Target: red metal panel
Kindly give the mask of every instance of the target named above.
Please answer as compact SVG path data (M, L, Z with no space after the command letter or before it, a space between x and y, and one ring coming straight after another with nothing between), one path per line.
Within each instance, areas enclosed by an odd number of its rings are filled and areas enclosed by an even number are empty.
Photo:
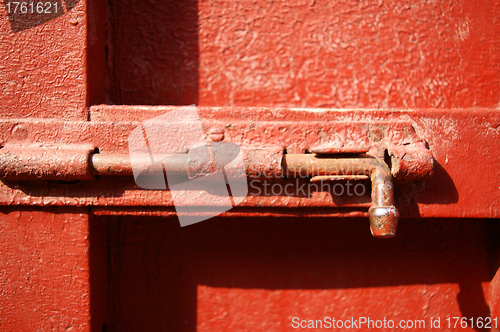
M394 134L400 135L400 128L417 131L410 139L422 139L427 142L435 160L435 175L423 184L396 182L396 197L402 216L443 217L498 217L500 197L500 174L497 166L500 162L497 146L490 143L499 141L500 114L494 109L464 110L418 110L408 111L354 110L350 111L326 110L319 112L295 109L253 108L217 108L199 107L198 111L206 130L217 127L225 128L224 141L260 148L270 143L291 153L303 153L324 142L335 144L348 138L370 146L369 133L370 126L381 128L390 143ZM91 110L91 122L27 121L12 120L3 122L2 142L15 143L36 142L50 144L84 144L98 148L102 154L128 153L127 139L130 133L141 122L117 121L118 119L143 120L173 109L166 107L97 106ZM102 177L98 180L69 184L61 184L48 187L28 183L23 184L7 182L0 186L0 204L68 205L173 207L170 191L141 190L135 185L132 178L115 180ZM276 195L255 190L239 205L249 214L260 213L254 208L284 208L277 214L300 215L318 213L325 216L338 216L338 207L351 208L365 214L370 202L368 194L348 200L337 200L328 192L316 191L310 195ZM26 135L21 140L16 137L16 128L26 128ZM331 209L318 211L304 210L311 207ZM415 197L407 196L410 191L419 192ZM405 138L399 136L394 142L405 142ZM477 163L463 162L476 159ZM165 136L166 141L170 134L166 131ZM360 125L365 129L358 131Z
M114 100L115 104L162 105L193 104L211 106L265 106L359 108L441 108L496 107L500 99L498 76L500 69L500 27L496 19L500 16L500 5L497 0L427 1L328 1L324 0L248 1L187 1L177 0L163 3L114 0L111 4L114 29L111 41L114 51L111 59Z
M292 318L313 320L331 317L344 320L361 316L394 321L424 319L427 328L415 330L442 331L475 331L470 328L447 328L445 318L454 316L485 317L494 304L489 295L489 282L491 275L489 256L497 236L496 225L485 220L448 220L444 219L406 220L395 239L381 241L373 238L365 231L366 221L358 219L325 220L321 219L218 218L185 228L178 227L176 218L165 219L130 217L109 217L110 273L110 323L113 331L164 331L307 331L292 328ZM430 317L441 317L441 328L430 329ZM366 326L355 331L374 331ZM347 330L329 328L310 331ZM404 330L387 328L382 331Z
M2 117L33 117L78 119L82 120L87 118L86 103L86 78L85 53L87 40L86 19L85 11L86 1L80 0L76 6L65 15L56 18L44 24L39 25L27 30L13 32L9 23L6 6L0 6L0 57L2 61L1 66L0 85L2 89L0 95L0 113Z
M74 208L48 208L39 210L28 207L16 209L2 207L0 218L0 268L2 272L0 278L0 330L5 331L101 331L106 317L106 265L102 263L106 246L102 239L106 232L97 225L90 227L88 209ZM97 24L95 15L90 19L91 23L87 24L87 0L67 0L63 1L50 1L50 6L57 2L59 13L55 15L42 14L22 16L7 13L7 0L0 7L0 114L1 118L57 118L77 120L88 120L88 102L103 102L102 94L87 88L89 77L103 81L103 66L99 67L96 60L100 53L100 64L104 63L104 39L100 38L88 41L88 26L94 34ZM12 132L19 139L24 139L28 133L22 126ZM95 62L89 71L86 64L88 59ZM101 70L100 76L92 69ZM96 5L90 12L96 13ZM101 15L101 28L104 22Z
M416 126L428 142L438 163L435 176L406 212L423 215L462 216L472 213L478 216L498 216L498 125L497 114L464 108L480 106L495 109L500 99L498 84L500 46L499 5L498 1L376 1L208 1L196 2L174 1L165 6L123 0L113 1L115 28L112 86L115 104L195 104L205 106L260 106L364 108L426 108L415 113ZM278 219L252 220L253 225L238 233L246 219L228 219L221 227L208 223L193 226L197 230L180 230L176 241L165 241L174 231L159 221L148 224L142 219L128 219L111 227L113 256L110 278L112 287L111 326L118 330L142 328L201 331L245 330L252 331L284 331L292 314L306 313L321 319L327 313L344 316L359 314L405 318L454 315L485 315L488 302L492 317L498 317L494 290L488 300L489 262L478 263L493 249L483 247L489 230L483 228L480 235L474 232L486 221L425 220L401 223L401 237L387 243L370 243L370 238L354 238L360 229L351 228L354 220L346 219L320 229L307 233L313 222L308 221L300 231ZM141 112L114 112L117 120L132 119ZM376 119L392 118L391 112L368 111ZM133 246L144 248L157 259L149 261L146 255L133 250ZM339 113L335 116L355 119L365 112ZM327 247L331 240L331 250L328 254L305 246ZM129 289L145 280L148 286L130 293ZM298 120L293 111L280 113L290 121ZM279 223L273 237L265 225ZM275 140L279 132L270 130L266 140ZM178 13L194 12L199 15L185 15L180 23ZM435 108L460 108L437 113ZM264 135L262 131L249 137L257 140ZM249 111L244 115L250 118L261 112ZM184 79L199 75L199 83ZM180 58L170 50L174 48L184 55ZM307 209L308 215L323 210ZM384 258L393 263L384 265Z
M317 124L333 127L336 121L410 121L429 145L437 162L436 175L402 213L407 216L498 217L499 189L498 116L500 57L500 4L495 0L431 1L317 1L299 0L273 1L146 1L112 0L107 3L81 0L67 14L29 30L12 32L4 8L0 6L1 114L13 120L2 124L1 141L18 142L92 143L103 152L127 153L126 138L136 123L168 108L97 107L89 112L84 106L109 101L118 104L236 106L382 108L387 110L314 112L286 109L202 109L208 127L219 121L263 121L263 125L243 136L238 130L224 135L230 141L259 143L279 140L282 122L289 122L289 128L305 127L283 144L290 152L301 153L320 137ZM494 222L483 220L406 219L401 223L400 236L388 242L375 242L366 231L367 221L320 219L235 218L219 219L180 229L172 219L98 216L97 220L110 222L109 330L234 331L290 331L293 315L306 319L321 319L327 315L344 318L362 315L398 319L441 317L441 330L457 330L443 325L447 316L499 317L498 259L493 258L498 235ZM107 309L94 301L104 302L108 293L103 284L105 231L88 226L86 210L52 210L49 205L91 206L94 214L173 215L169 192L137 191L133 182L98 179L97 183L1 184L0 193L4 205L42 205L44 210L8 211L1 219L2 311L1 330L70 329L89 330L89 313L99 331ZM364 215L369 201L339 207L325 194L309 198L250 197L244 210L234 210L232 216L315 216ZM90 112L91 121L74 123L23 121L24 117L87 120ZM104 13L109 3L109 23L104 24ZM414 111L387 111L391 108L418 109ZM104 95L105 74L108 80L107 101ZM89 257L90 242L98 247Z
M21 211L2 209L0 223L0 290L0 305L1 309L0 330L5 331L38 331L67 330L90 331L90 293L88 252L89 248L88 225L88 216L85 210L61 208L42 211L31 210Z

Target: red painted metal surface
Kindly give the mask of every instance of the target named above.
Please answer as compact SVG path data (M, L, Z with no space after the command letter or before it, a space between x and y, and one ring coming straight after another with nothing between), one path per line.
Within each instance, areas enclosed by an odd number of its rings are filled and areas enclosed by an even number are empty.
M247 175L252 181L264 178L277 181L290 177L310 178L311 182L320 182L320 188L335 180L335 176L350 181L350 177L366 179L371 178L371 205L368 212L372 234L378 237L391 237L395 235L399 214L395 202L393 175L414 180L426 180L432 176L434 163L430 151L422 146L405 145L397 148L400 155L392 155L392 163L395 167L391 170L384 160L367 154L342 155L322 154L283 154L283 150L266 148L261 146L257 148L241 149L234 143L220 143L210 142L210 151L207 146L190 149L186 154L152 155L145 153L136 155L106 154L95 153L90 145L60 145L48 148L45 144L8 144L0 149L0 178L18 183L24 180L42 181L51 180L67 181L76 180L95 180L94 176L134 176L133 165L140 164L141 176L158 176L164 181L165 174L174 174L191 180L222 171L227 178L228 174L224 169L241 150L244 170L244 196L247 195ZM235 151L229 151L222 144L231 144ZM150 166L152 160L161 160L160 165ZM405 153L405 148L410 149L409 153Z
M224 140L243 146L262 147L271 144L290 153L303 153L323 142L333 145L348 146L360 144L382 159L385 148L390 150L396 146L395 153L400 153L397 146L406 146L410 143L427 142L434 159L435 175L424 183L417 181L396 181L396 200L402 216L443 217L497 217L499 212L498 205L500 201L500 179L496 165L500 162L497 146L490 144L499 140L500 113L493 109L471 110L418 110L408 111L354 110L350 111L328 110L317 112L303 110L264 108L199 108L202 124L207 131L225 124ZM50 144L85 144L99 149L102 154L128 153L127 137L140 122L173 108L155 107L99 106L91 109L91 122L69 122L38 120L10 120L0 123L3 128L0 138L5 144L31 142ZM49 205L148 206L152 207L173 206L170 191L144 190L137 188L132 179L115 180L102 177L96 181L53 185L49 187L28 183L5 183L0 186L0 203L11 205ZM250 186L251 193L240 206L253 215L253 208L282 207L286 214L304 215L299 209L314 207L330 207L333 215L337 216L336 207L355 208L366 213L370 200L367 192L364 196L338 199L328 192L315 190L309 195L275 195L260 191ZM18 128L24 128L26 135L21 141L16 135ZM385 137L370 139L374 127ZM474 164L462 162L470 159L482 161ZM125 117L130 121L117 121ZM168 131L164 136L168 141Z
M0 216L0 250L1 254L0 261L0 305L1 309L0 330L5 331L32 331L73 330L84 331L90 329L90 301L89 262L87 253L89 249L88 224L88 216L85 209L48 209L44 211L29 210L25 211L3 210Z
M16 181L41 179L44 180L89 180L93 178L90 172L90 166L88 161L90 154L94 149L90 146L80 145L75 145L67 146L61 145L49 147L39 144L27 144L25 145L9 145L2 147L1 173L4 179L11 179Z
M399 187L396 198L405 217L499 217L499 142L500 4L495 0L429 1L239 1L64 1L76 4L66 14L28 30L13 32L4 7L0 6L0 110L2 119L1 142L91 143L103 153L127 153L126 137L137 123L169 109L93 106L103 103L134 105L196 105L230 107L202 109L211 140L269 144L283 137L282 124L287 123L290 140L281 142L289 154L324 148L318 125L334 130L350 121L377 123L399 120L414 126L419 137L427 142L436 162L435 176L424 185L410 181ZM99 179L97 183L4 183L0 186L1 210L0 330L101 330L104 322L108 331L290 331L293 317L318 320L328 316L345 319L361 315L381 319L426 319L441 317L440 330L458 330L444 326L447 316L500 317L498 225L494 219L402 219L397 238L382 242L369 237L366 220L334 217L365 216L370 200L334 202L327 193L316 193L311 197L249 197L244 206L227 212L226 216L181 229L174 218L155 217L175 215L168 192L138 191L133 182ZM245 118L250 121L231 131L209 126L223 119L233 123ZM353 109L323 112L293 110L289 107ZM77 120L86 123L38 122L32 118ZM359 151L360 147L345 145L332 147ZM253 122L262 124L242 133ZM366 137L379 140L378 131ZM299 218L266 218L292 216Z
M143 328L152 331L295 331L291 326L293 317L304 319L322 319L326 316L344 320L360 316L392 320L425 319L428 331L475 331L470 328L458 329L446 328L444 319L449 316L486 316L495 300L490 297L490 255L497 236L496 223L485 220L466 220L440 219L408 220L400 226L399 234L393 240L381 241L373 238L365 231L365 221L358 219L310 219L218 218L186 228L179 228L176 218L109 217L110 293L110 317L115 331L135 331ZM430 317L441 317L441 329L429 329ZM363 328L353 330L368 331L375 329Z
M81 0L71 11L44 24L19 32L12 32L8 18L6 6L0 6L0 56L2 60L0 82L2 89L0 96L0 110L2 117L38 117L49 118L86 119L86 95L87 89L85 52L87 40L87 33L85 1Z
M500 99L498 84L500 49L500 27L496 19L500 16L500 5L496 0L428 1L423 2L393 1L334 1L318 0L252 1L173 1L160 5L156 2L144 3L131 0L112 0L111 4L113 27L111 42L113 52L110 61L112 68L112 101L116 104L157 105L258 106L358 108L449 108L496 107Z

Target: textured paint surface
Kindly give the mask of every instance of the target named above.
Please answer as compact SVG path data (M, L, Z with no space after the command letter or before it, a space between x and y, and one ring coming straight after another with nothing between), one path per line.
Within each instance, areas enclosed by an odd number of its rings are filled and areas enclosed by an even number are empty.
M198 62L198 48L197 1L186 1L182 0L142 2L131 0L109 0L111 27L107 37L112 41L108 43L109 52L108 63L110 69L108 73L110 82L108 89L108 93L111 102L115 104L180 105L197 104L199 63Z
M107 54L107 100L113 104L320 107L361 108L423 108L414 114L415 128L429 143L439 166L434 180L408 209L408 215L494 216L498 215L498 117L493 112L475 111L462 115L463 108L480 107L495 109L499 105L500 5L497 1L328 1L298 0L274 1L146 1L114 0L87 8L82 0L67 14L29 30L12 33L4 7L0 6L0 109L2 118L42 117L87 120L85 105L103 102L103 57ZM43 211L7 211L0 219L0 330L89 330L90 299L109 297L110 306L93 306L101 323L109 312L108 331L290 331L291 315L314 320L329 315L345 318L360 315L406 319L455 316L499 317L498 258L494 260L497 223L483 220L402 219L399 236L383 243L369 236L367 219L333 219L233 218L219 219L181 229L174 218L100 217L97 221L108 224L109 268L108 294L97 272L106 272L102 250L88 255L90 233L86 213L49 209L46 205L119 205L114 211L93 209L97 213L128 213L122 205L142 207L142 213L156 213L144 202L168 202L168 193L135 191L129 182L117 187L117 182L100 180L99 185L49 183L42 186L2 186L3 203L45 206ZM31 133L21 122L1 129L0 135L14 141L95 142L102 152L126 151L125 137L133 125L120 123L148 113L113 110L116 118L105 123L85 123L73 128L46 123ZM305 121L290 110L270 110L235 111L233 117L249 117L276 112L282 121ZM283 134L277 124L272 131L249 131L242 139L251 142L274 141ZM326 196L319 196L302 210L304 216L332 211ZM264 213L250 204L255 216L278 215L290 207L270 208ZM398 113L372 111L367 118L378 121L393 117ZM353 121L366 112L358 111L336 115ZM102 14L108 5L110 22L106 25L95 14ZM297 140L320 134L311 130L292 138ZM104 229L97 228L94 235L102 246ZM210 110L212 119L220 119L225 110ZM324 122L324 114L310 112L309 117ZM425 108L461 108L442 113ZM290 150L308 148L303 145L289 146ZM275 205L274 198L262 201ZM104 50L104 34L109 41ZM305 198L294 198L297 205ZM89 55L85 47L95 48Z
M112 88L116 104L170 105L191 104L214 106L261 106L371 108L415 108L496 107L500 100L498 76L500 72L500 3L494 0L432 1L361 1L351 0L335 1L315 0L255 1L193 1L139 2L128 0L113 0L112 4L114 31L110 42L114 46Z
M9 23L5 6L0 5L0 117L30 117L86 119L86 78L85 55L86 44L85 1L81 0L78 5L66 14L41 25L23 31L13 32Z
M249 146L259 147L271 144L290 153L304 153L318 144L359 144L370 147L373 130L379 128L379 134L388 136L380 141L402 145L410 143L405 137L417 140L418 136L427 142L435 160L435 175L424 183L404 182L396 180L396 199L402 216L413 217L499 217L500 182L498 145L491 144L500 140L500 116L498 111L490 109L413 110L409 111L391 110L309 110L278 108L219 108L199 107L199 112L203 128L207 129L220 127L225 128L224 141ZM91 109L91 121L78 122L9 120L0 122L0 141L19 144L24 141L51 144L87 144L98 149L103 154L128 153L127 139L131 131L142 121L173 109L166 107L96 106ZM38 183L23 183L7 182L0 185L0 204L41 205L82 205L152 207L173 206L170 191L138 189L131 177L120 179L101 177L93 181L85 181L74 183L58 183L48 186ZM250 194L240 205L248 214L258 213L254 208L282 208L275 214L306 215L318 213L325 216L338 216L338 207L355 209L365 213L370 203L368 189L363 196L335 196L331 191L312 188L310 193L296 191L289 195L250 188ZM416 134L405 136L400 129L411 131L415 128ZM288 179L296 189L309 180L305 180L295 185L293 179ZM307 208L330 208L320 212ZM170 132L165 132L164 140L168 142ZM482 161L470 164L469 160Z
M42 211L31 210L21 211L2 209L0 215L0 330L5 331L90 331L90 296L88 251L89 247L88 234L88 216L84 210L78 209L59 208Z
M175 219L109 218L110 331L292 331L291 319L296 316L305 319L323 319L326 315L344 319L360 316L368 316L374 319L426 319L451 316L480 317L488 315L491 248L496 225L484 220L405 220L396 238L384 241L371 238L364 230L369 221L361 219L343 219L326 222L322 219L262 219L236 218L216 219L181 229ZM474 331L468 327L462 331Z

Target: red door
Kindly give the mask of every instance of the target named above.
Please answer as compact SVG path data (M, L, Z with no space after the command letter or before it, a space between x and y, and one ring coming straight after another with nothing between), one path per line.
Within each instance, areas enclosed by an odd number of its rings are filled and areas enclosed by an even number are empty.
M303 1L110 1L4 2L1 12L0 177L0 233L0 330L11 331L87 330L98 331L178 331L409 330L479 331L498 330L500 292L498 254L500 183L498 164L500 78L500 4L494 1ZM223 191L210 186L176 190L168 172L181 172L186 184L220 170L218 149L236 145L244 163L245 183L243 195L231 184L232 173L222 174ZM132 152L133 134L138 128L152 161L174 142L179 145L173 158L157 161L165 187L138 180ZM200 134L209 151L205 159L193 154L195 145L179 147ZM183 110L194 110L200 121L181 117ZM197 222L181 228L183 217Z

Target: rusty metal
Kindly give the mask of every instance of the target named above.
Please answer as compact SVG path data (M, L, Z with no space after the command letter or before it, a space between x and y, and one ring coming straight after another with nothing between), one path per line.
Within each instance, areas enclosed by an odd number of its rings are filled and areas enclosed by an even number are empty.
M93 174L104 176L126 176L133 175L131 160L131 157L127 154L92 154L88 157L92 166L91 170ZM147 154L142 155L134 155L134 163L144 170L144 172L154 174L154 173L166 171L172 174L187 174L188 155L186 154L166 155L156 155L157 160L164 160L168 159L169 163L160 163L151 165L151 156Z
M282 172L273 174L277 176L298 176L311 177L316 180L329 180L359 178L364 180L369 176L372 182L372 204L369 210L370 225L372 234L377 237L394 237L400 213L394 205L394 189L392 176L387 164L383 161L377 158L366 156L357 156L353 158L331 158L310 154L301 155L293 154L283 155ZM119 156L93 155L90 159L97 174L102 175L132 175L132 168L130 159L123 155ZM180 163L167 167L184 174L190 174L190 179L213 171L209 157L196 160L194 171L193 163L189 162L187 156L180 155L168 160L176 160ZM251 154L246 153L247 169L247 174L255 176L267 171L269 167L263 165L267 155L261 156L265 150L254 151L250 150ZM157 155L153 160L162 160ZM116 165L116 161L120 161L120 165ZM168 162L163 165L170 165ZM109 168L111 164L115 165Z
M219 145L232 144L238 149L242 147L247 176L252 179L264 178L277 180L294 176L310 178L312 182L347 180L365 180L370 177L372 184L371 205L368 211L372 235L379 237L391 237L395 235L399 214L394 204L394 196L393 175L399 179L425 179L431 177L433 170L433 158L425 144L415 133L411 126L403 122L395 122L391 128L359 122L351 125L347 135L345 126L327 130L325 126L318 133L320 144L315 146L309 142L309 150L318 154L289 153L296 151L308 151L293 144L288 145L289 154L284 154L283 146L262 144L258 147L246 146L244 142L237 144L222 141L227 139L234 143L236 136L219 124L215 124L205 129L211 142L208 146L190 150L187 154L157 155L152 156L148 154L138 155L107 153L106 144L95 144L104 153L91 153L94 147L90 145L83 148L78 144L49 145L48 147L42 144L25 146L21 143L8 143L0 152L0 178L10 180L46 179L51 180L90 180L94 175L105 176L129 176L134 174L132 165L139 165L146 175L161 172L184 175L191 179L201 177L225 166L223 161L219 166L211 156L210 147L213 153ZM30 127L50 125L42 120L35 123L11 122L12 141L32 140ZM251 123L249 129L241 128L247 134L252 131L264 133L269 129L256 123ZM217 160L233 159L230 155L224 156L232 149L219 149ZM83 133L96 125L80 122L74 128L82 127ZM386 152L391 156L391 169L383 160ZM106 123L99 123L96 128L108 128L114 130L116 125L110 128ZM252 202L255 198L245 199L242 205ZM234 130L240 123L225 126ZM288 127L281 127L280 133L286 132ZM163 162L153 164L154 160ZM4 125L9 125L8 120Z
M370 176L372 183L372 204L369 210L369 216L372 234L377 237L391 237L395 235L399 214L398 210L394 205L394 190L392 176L387 164L380 159L367 156L356 156L356 158L330 158L309 154L303 155L283 154L282 173L275 172L274 176L294 175L310 177L329 176L339 175L343 178L348 177L363 177ZM132 175L132 162L124 156L109 156L110 162L106 161L109 157L93 155L91 159L92 164L96 161L94 168L98 175ZM172 166L168 162L163 164L183 174L188 174L191 179L212 172L212 165L209 157L196 159L192 162L186 157L180 156L171 157L164 156L170 160L180 161ZM246 152L247 172L250 176L272 175L268 170L266 158L270 154L263 150ZM108 165L115 163L120 159L121 165L110 168ZM154 156L153 160L162 160L160 156Z
M369 210L370 227L372 234L377 237L382 237L389 238L395 236L399 215L398 209L394 206L394 191L393 180L387 164L378 158L369 157L343 158L326 158L314 155L285 155L284 168L286 173L308 176L349 175L369 175L372 182L372 193L371 191L372 204Z
M357 154L366 153L370 150L364 147L335 147L325 146L321 146L319 147L315 147L311 149L310 150L311 153L320 154Z
M411 146L399 146L393 147L388 151L391 155L391 172L394 178L404 180L411 180L425 178L429 178L434 173L434 161L431 152L426 147L424 141L419 144L415 144Z
M310 179L311 182L331 181L350 180L356 181L361 180L365 180L369 179L369 176L365 175L327 175L325 176L315 176Z
M94 150L92 146L86 145L70 145L48 146L41 144L29 144L27 145L6 145L0 151L0 178L8 180L30 180L34 179L53 180L88 180L92 179L92 175L89 170L89 155Z
M200 153L154 155L153 160L162 160L165 162L151 165L151 160L152 156L148 154L131 156L128 154L91 154L89 158L92 168L92 173L96 175L107 176L126 176L133 175L133 171L132 164L138 165L138 168L144 169L146 173L166 172L170 174L179 174L188 175L191 179L199 177L209 172L213 172L212 165L210 159L201 151L197 151ZM277 178L281 177L282 169L281 162L283 154L283 150L271 149L255 148L257 149L243 149L243 157L245 161L247 175L254 178L262 176L270 178ZM221 165L213 165L219 169Z
M93 147L76 145L58 147L38 145L8 145L0 151L0 178L13 180L46 179L69 180L90 180L93 174L103 176L115 175L124 176L133 175L133 165L143 165L142 169L151 174L164 171L170 174L183 174L192 179L207 175L225 166L224 162L220 165L214 164L214 160L233 160L234 156L219 156L212 159L209 146L196 148L185 154L158 155L152 156L147 154L130 156L122 154L110 155L91 153ZM312 178L313 182L352 179L365 179L369 176L372 183L371 206L368 212L372 234L377 237L391 237L395 235L399 214L394 204L394 189L391 171L386 163L381 159L366 155L353 155L349 158L332 155L298 154L283 154L281 149L244 149L247 176L255 178L262 177L279 178L293 176L300 176ZM212 143L212 151L228 151L235 155L239 153L239 147L231 143ZM417 168L413 166L407 174L423 174L427 176L432 172L432 168L419 173ZM217 145L232 144L238 150L216 149ZM424 163L429 161L424 157L417 160ZM398 171L402 168L403 163L397 163ZM418 153L412 153L413 158L419 158ZM152 160L161 160L161 163L152 163Z
M500 139L500 115L493 109L427 110L323 110L319 112L302 109L251 107L197 107L204 132L208 134L212 128L224 128L224 142L234 143L243 148L250 147L271 151L270 143L274 145L271 173L281 171L280 153L304 154L318 146L345 148L357 146L368 150L367 154L389 162L392 174L396 174L395 201L402 217L488 218L500 216L499 177L484 177L500 162L500 158L490 144ZM6 118L0 120L0 145L15 145L41 144L53 146L81 144L98 147L101 155L128 155L127 139L132 131L144 121L177 108L172 106L114 106L100 105L90 107L90 121L71 121L52 119L28 119ZM145 190L138 188L132 177L121 177L119 181L108 176L99 176L96 180L69 184L54 183L44 187L34 181L19 183L8 181L0 183L0 205L41 206L131 207L146 209L153 207L174 207L169 190ZM369 195L337 198L327 191L314 191L307 195L280 196L259 194L259 190L250 188L249 194L239 206L250 216L258 216L257 207L272 209L277 214L298 215L301 208L324 209L323 217L337 217L336 211L358 210L360 216L367 216L371 200ZM432 151L433 163L426 156L416 175L423 179L429 174L430 166L434 166L434 175L424 180L401 179L414 172L403 171L416 147L429 156ZM283 185L296 184L295 179L280 179ZM175 133L165 132L163 139L167 140ZM461 163L463 159L480 161L476 163ZM397 158L402 167L396 167L397 163L389 157ZM467 185L473 175L475 186ZM268 159L263 157L262 164L271 163Z

